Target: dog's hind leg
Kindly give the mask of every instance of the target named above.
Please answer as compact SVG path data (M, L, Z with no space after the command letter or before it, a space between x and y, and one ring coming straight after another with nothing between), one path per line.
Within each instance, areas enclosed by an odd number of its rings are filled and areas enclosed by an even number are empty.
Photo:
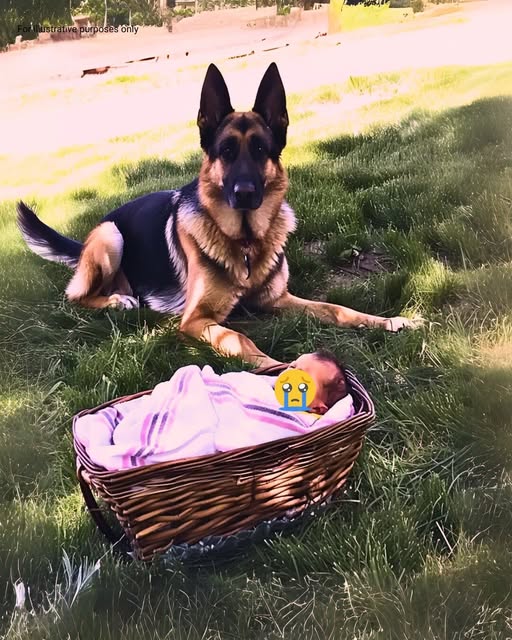
M131 309L139 306L138 300L134 298L132 290L126 278L120 268L123 251L124 241L122 235L113 222L105 222L96 227L89 235L82 250L76 270L66 289L67 298L71 301L90 308L116 307Z

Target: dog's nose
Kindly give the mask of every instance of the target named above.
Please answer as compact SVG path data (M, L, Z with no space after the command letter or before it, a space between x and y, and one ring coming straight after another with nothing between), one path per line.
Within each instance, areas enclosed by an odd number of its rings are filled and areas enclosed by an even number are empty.
M250 181L238 181L233 188L235 203L235 208L241 209L252 208L254 207L256 188L255 184Z
M237 194L251 194L255 192L256 188L253 182L247 181L240 181L235 184L234 191Z

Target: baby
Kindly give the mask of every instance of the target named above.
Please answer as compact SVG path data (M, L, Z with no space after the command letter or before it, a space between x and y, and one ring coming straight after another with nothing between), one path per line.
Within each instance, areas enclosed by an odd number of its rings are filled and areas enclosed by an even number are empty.
M307 373L313 381L316 387L316 392L312 401L308 405L309 412L319 415L323 415L338 401L347 396L347 385L345 373L343 366L330 351L319 350L313 353L304 354L300 356L293 362L289 365L288 369L299 369Z

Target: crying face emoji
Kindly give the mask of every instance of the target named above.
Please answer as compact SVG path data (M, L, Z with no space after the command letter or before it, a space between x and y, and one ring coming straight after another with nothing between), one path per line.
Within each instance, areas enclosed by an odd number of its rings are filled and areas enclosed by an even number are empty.
M282 405L279 409L287 411L309 411L308 406L313 402L316 392L316 386L310 375L304 371L299 369L289 369L282 372L277 379L274 390L278 402Z

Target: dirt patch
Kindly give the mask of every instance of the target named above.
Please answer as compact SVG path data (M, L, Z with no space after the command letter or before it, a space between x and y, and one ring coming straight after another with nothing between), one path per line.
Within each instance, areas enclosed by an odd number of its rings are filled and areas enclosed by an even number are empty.
M340 264L330 269L325 280L315 293L315 299L326 300L328 290L347 287L376 275L392 272L395 267L392 258L380 249L372 249L364 251L357 248L353 248L340 257ZM304 254L322 259L326 251L326 241L316 240L304 244Z
M394 264L391 258L385 252L378 249L374 249L367 251L361 251L357 249L352 249L350 257L347 258L346 265L341 265L332 270L329 275L329 285L334 288L350 285L358 281L363 280L375 275L391 272L394 268Z

